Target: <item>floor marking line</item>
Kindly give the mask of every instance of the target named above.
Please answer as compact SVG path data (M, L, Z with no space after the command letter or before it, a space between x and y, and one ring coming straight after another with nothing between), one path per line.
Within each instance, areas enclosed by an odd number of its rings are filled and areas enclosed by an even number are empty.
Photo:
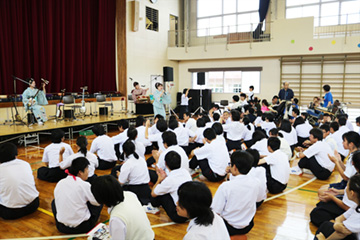
M28 147L34 147L32 148L43 149L41 150L46 149L42 147L29 145Z
M84 237L88 237L88 235L86 234L76 234L72 235L66 235L54 236L38 237L22 238L15 238L3 239L6 240L15 240L13 239L20 240L40 240L57 239L73 238Z
M173 225L178 223L173 222L169 222L169 223L158 224L156 225L152 225L151 228L155 228L168 226Z
M39 210L39 211L44 213L52 217L54 217L53 213L44 209L39 207L37 210Z
M315 177L302 184L290 190L277 195L271 197L264 200L264 202L265 202L278 198L294 191L298 190L298 189L303 187L316 180L317 178Z

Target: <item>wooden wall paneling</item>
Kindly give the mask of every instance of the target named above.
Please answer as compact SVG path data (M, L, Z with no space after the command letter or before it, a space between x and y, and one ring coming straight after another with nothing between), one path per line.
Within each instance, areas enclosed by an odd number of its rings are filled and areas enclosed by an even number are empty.
M116 50L117 48L116 61L118 74L117 75L117 82L118 90L121 94L125 96L126 104L127 107L127 64L126 33L126 0L116 0Z

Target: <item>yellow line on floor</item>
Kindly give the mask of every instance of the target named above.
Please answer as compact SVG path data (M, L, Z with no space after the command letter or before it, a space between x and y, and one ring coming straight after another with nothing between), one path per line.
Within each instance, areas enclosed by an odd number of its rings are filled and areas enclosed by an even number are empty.
M39 210L39 211L44 213L52 217L54 217L53 213L44 209L39 207L37 210Z

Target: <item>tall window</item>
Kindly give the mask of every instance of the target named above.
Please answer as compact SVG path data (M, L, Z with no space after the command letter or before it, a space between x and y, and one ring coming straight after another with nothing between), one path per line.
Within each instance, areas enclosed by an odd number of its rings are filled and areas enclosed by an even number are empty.
M360 23L360 0L295 0L286 0L286 18L294 18L307 17L314 16L314 26L325 26L347 24Z
M229 33L242 32L249 32L255 30L259 21L259 15L258 11L259 7L259 0L197 0L197 36L216 35L220 35Z
M254 93L259 93L260 87L260 71L211 71L205 73L205 86L197 85L197 74L195 71L192 75L193 89L212 89L212 93L233 93L248 92L251 85L254 86Z

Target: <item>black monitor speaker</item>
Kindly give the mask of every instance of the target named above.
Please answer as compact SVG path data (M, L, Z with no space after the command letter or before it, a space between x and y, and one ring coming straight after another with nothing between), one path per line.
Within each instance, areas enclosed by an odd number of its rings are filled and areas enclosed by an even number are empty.
M205 72L198 72L197 75L197 85L205 85Z
M163 68L163 76L164 82L172 82L173 80L173 68L171 67L166 66L164 67Z

